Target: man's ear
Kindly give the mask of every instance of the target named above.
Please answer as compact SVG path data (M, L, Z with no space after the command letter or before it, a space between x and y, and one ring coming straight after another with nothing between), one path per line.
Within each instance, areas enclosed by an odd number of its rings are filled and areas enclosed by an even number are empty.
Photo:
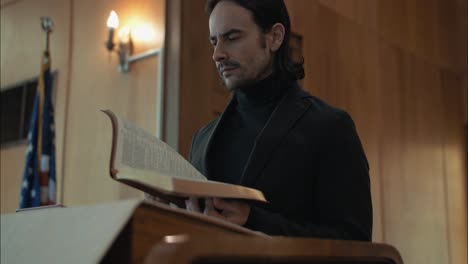
M277 23L273 25L271 31L270 30L271 38L271 42L270 49L272 52L276 52L280 47L282 44L284 40L285 33L285 29L284 25L280 23Z

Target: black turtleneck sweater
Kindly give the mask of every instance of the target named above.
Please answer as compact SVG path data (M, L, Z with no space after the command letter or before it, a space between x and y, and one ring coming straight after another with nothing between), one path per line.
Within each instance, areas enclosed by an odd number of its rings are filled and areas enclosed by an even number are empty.
M211 168L210 175L210 179L235 184L240 184L242 175L249 159L250 154L257 138L260 134L275 108L284 94L287 84L274 75L270 76L254 85L237 90L234 93L235 110L226 112L214 135L212 147L208 156L209 167Z

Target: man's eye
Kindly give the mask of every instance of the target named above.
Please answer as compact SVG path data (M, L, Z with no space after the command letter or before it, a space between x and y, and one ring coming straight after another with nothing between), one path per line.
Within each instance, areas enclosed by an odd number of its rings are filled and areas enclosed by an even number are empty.
M239 36L228 36L228 38L226 38L230 41L233 41L239 38L237 37Z

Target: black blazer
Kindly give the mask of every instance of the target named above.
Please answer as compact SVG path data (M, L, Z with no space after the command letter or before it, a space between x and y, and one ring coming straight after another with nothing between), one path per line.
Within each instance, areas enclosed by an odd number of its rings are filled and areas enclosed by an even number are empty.
M253 204L245 227L272 235L302 236L338 239L365 240L370 241L372 236L372 207L368 163L352 120L346 112L332 107L295 85L289 89L272 114L256 141L241 178L241 184L261 190L270 203L265 205ZM210 150L212 137L224 116L235 108L234 98L221 116L202 128L194 135L189 157L190 162L201 172L210 179L210 166L207 162L207 155Z

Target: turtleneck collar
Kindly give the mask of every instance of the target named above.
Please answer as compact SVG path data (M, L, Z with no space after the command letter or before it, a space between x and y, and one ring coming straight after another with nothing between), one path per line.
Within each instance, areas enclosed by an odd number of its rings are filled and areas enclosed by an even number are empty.
M234 94L237 101L237 110L245 110L253 108L261 108L270 105L279 101L279 100L287 89L289 83L275 74L270 74L269 76L262 80L251 86L236 90Z

